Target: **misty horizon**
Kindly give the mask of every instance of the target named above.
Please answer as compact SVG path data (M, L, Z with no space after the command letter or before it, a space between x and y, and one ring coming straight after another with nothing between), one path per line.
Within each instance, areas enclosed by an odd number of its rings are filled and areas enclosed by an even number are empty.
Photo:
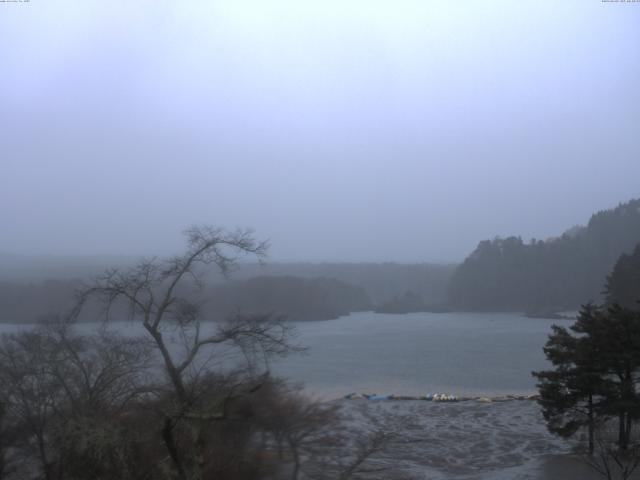
M368 264L382 264L386 263L403 265L418 264L439 264L443 265L461 263L476 247L481 241L499 238L520 237L526 242L537 240L547 241L556 239L565 233L571 233L572 229L586 227L589 218L597 211L609 210L620 204L624 205L625 201L620 201L616 205L600 208L591 213L584 222L577 222L557 233L544 237L540 236L524 237L516 232L503 235L495 235L485 238L478 239L460 258L450 259L407 259L403 260L387 259L370 259L364 258L358 259L336 258L275 258L269 253L272 247L270 239L266 239L269 246L264 261L268 264ZM0 255L17 259L66 261L77 262L87 261L125 263L141 258L166 257L176 255L179 249L173 252L169 251L161 252L87 252L79 253L75 252L27 253L5 250L0 249ZM254 264L257 260L249 258L239 258L239 264Z
M0 259L0 476L4 480L143 480L304 480L475 479L586 480L640 477L640 4L640 0L173 0L0 0Z
M7 47L1 53L0 123L3 149L0 182L0 251L29 255L169 255L183 249L182 229L194 224L252 228L258 238L271 239L270 261L331 261L460 262L482 239L518 235L524 239L556 237L573 225L586 223L592 213L639 196L640 58L633 47L640 43L640 10L631 4L575 1L464 3L402 1L393 7L385 2L278 2L192 2L187 5L144 1L128 6L126 15L107 2L3 3L0 36Z

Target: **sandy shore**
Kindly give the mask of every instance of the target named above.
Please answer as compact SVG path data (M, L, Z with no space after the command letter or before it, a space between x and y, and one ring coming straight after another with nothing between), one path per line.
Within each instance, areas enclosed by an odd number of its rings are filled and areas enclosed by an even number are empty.
M395 480L406 479L473 479L496 480L519 479L544 480L588 480L601 478L571 452L575 450L576 442L563 440L548 433L536 402L532 400L515 400L496 402L467 401L448 403L414 400L391 400L373 401L358 399L354 400L334 400L340 404L350 432L355 437L365 437L378 429L392 434L382 449L371 456L367 463L373 472L362 478Z

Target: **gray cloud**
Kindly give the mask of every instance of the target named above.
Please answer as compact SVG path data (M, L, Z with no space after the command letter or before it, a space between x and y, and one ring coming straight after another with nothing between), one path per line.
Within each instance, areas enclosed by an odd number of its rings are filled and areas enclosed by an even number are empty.
M1 147L0 202L0 250L21 253L169 253L181 248L180 229L192 223L250 226L273 242L272 259L319 260L460 260L481 238L511 234L543 238L589 218L590 213L640 194L640 110L639 5L576 1L557 2L289 1L150 2L32 2L0 5L0 106Z

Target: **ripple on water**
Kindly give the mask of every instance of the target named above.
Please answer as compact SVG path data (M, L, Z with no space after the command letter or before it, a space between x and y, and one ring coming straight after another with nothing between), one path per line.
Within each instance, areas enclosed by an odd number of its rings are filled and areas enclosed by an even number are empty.
M484 479L502 478L501 473L510 472L511 478L537 478L531 471L531 464L540 460L546 456L567 454L572 447L572 443L556 438L548 433L541 419L538 405L533 401L513 401L487 404L471 401L447 404L437 404L425 401L394 401L368 402L364 400L341 401L351 431L364 433L374 428L371 422L396 433L385 449L375 455L375 461L389 468L382 476L373 478L437 478Z

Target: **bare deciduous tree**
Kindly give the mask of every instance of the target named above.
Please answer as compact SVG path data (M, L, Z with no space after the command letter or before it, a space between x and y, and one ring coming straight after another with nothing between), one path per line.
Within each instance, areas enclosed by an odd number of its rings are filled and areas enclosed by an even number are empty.
M310 443L308 447L310 454L302 468L306 478L313 480L353 480L363 478L385 478L389 465L379 461L376 455L383 453L395 436L392 426L394 420L385 416L380 416L369 411L364 405L359 412L369 425L366 429L349 430L343 414L339 415L337 423L330 424L323 441Z
M104 333L92 336L82 336L72 332L68 324L58 323L11 335L5 335L0 343L0 381L3 385L1 402L4 408L7 431L13 432L4 464L20 464L21 469L13 469L13 474L19 478L43 478L47 480L63 478L83 478L72 474L79 463L90 462L95 473L105 468L104 479L125 478L126 462L113 462L116 458L124 456L128 447L122 434L124 428L123 413L146 395L147 390L142 382L150 357L144 345L137 340Z
M593 452L588 455L583 455L583 461L596 472L608 480L627 480L631 478L640 465L640 444L637 440L630 439L630 443L626 449L620 448L615 430L611 425L605 423L599 426L596 432Z
M228 232L222 229L210 227L193 227L185 232L188 246L184 254L165 260L154 259L146 260L125 271L113 270L107 271L79 294L78 305L73 314L77 315L85 302L96 297L105 304L108 317L109 308L119 301L124 301L128 307L131 317L140 322L152 340L163 361L164 370L172 388L173 401L165 402L164 421L160 429L163 440L178 477L182 480L200 479L205 471L206 431L211 421L227 419L229 402L250 393L261 386L256 366L275 355L284 355L298 349L289 343L290 327L279 318L268 315L240 315L215 324L212 332L204 334L202 309L203 299L195 297L194 290L202 293L208 268L213 267L226 276L234 267L238 258L243 255L252 255L262 260L266 253L267 243L256 241L250 231ZM211 368L203 368L215 351L215 347L233 349L241 353L246 362L245 375L236 387L215 392L204 388L208 395L203 395L203 385L216 385L203 380L210 378ZM167 337L167 331L180 338L180 348ZM183 448L181 443L190 447Z
M259 402L255 405L256 417L256 422L265 433L269 435L275 446L279 460L283 466L290 466L292 480L298 480L303 463L309 456L313 455L314 448L321 444L331 444L335 439L335 435L339 425L338 405L334 403L323 402L314 400L302 393L300 387L293 386L283 381L273 381L260 393Z

